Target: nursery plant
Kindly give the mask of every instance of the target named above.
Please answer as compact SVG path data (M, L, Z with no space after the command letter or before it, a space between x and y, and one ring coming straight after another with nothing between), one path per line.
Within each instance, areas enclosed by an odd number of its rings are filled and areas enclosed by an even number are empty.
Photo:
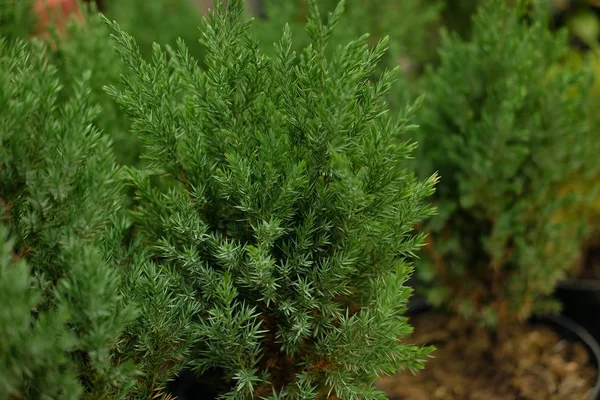
M309 18L306 27L311 42L298 53L293 50L290 28L286 26L272 56L266 56L249 32L251 21L245 20L242 0L231 0L224 6L215 1L215 10L204 21L201 31L206 56L202 65L192 57L183 41L178 41L177 48L154 46L151 60L144 60L134 38L109 21L116 47L131 74L124 77L124 89L110 87L106 89L131 116L133 130L141 139L148 168L127 168L127 182L137 191L129 229L137 238L130 259L128 292L140 311L139 322L129 329L120 350L141 362L146 387L160 388L171 375L191 366L202 382L213 383L222 398L239 399L262 398L386 398L372 386L376 378L403 368L416 372L432 349L409 344L401 340L412 330L403 315L411 289L404 284L412 272L411 262L425 235L412 232L415 224L433 212L424 199L432 193L437 175L419 181L405 164L415 146L404 135L415 127L410 122L413 106L401 113L390 112L384 99L393 79L393 71L385 71L378 80L369 79L386 50L385 38L371 48L364 37L337 48L329 57L326 45L343 11L343 1L323 20L314 1L308 1Z
M120 277L106 249L112 219L116 218L122 199L110 139L96 128L98 107L90 103L89 73L82 73L69 89L71 95L61 100L65 91L56 68L49 63L45 47L38 41L29 44L19 39L11 40L0 39L0 294L2 307L0 313L0 399L59 399L104 398L125 399L137 375L131 362L120 362L114 356L114 347L125 326L134 317L131 308L125 306L121 294Z
M464 41L455 34L444 34L439 68L429 70L425 79L428 96L421 114L423 153L419 159L423 171L439 171L442 177L434 200L440 213L426 225L431 231L420 276L433 303L499 331L511 324L525 321L534 313L556 309L556 304L548 297L577 257L581 240L587 229L585 220L575 213L567 212L588 206L591 198L579 192L564 193L563 189L574 177L591 172L595 168L597 148L589 117L591 76L588 67L573 69L561 62L568 50L566 32L553 33L548 28L548 8L544 1L519 2L515 7L508 7L503 0L483 4L473 21L472 40Z

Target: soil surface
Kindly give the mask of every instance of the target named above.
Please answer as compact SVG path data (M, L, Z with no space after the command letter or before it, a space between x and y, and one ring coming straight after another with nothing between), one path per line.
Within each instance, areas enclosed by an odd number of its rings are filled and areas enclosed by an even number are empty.
M423 313L410 318L415 330L409 342L419 344L433 344L437 349L422 371L415 377L408 371L381 380L378 386L387 393L390 399L403 400L584 400L593 387L597 372L595 367L591 364L588 352L582 344L564 340L550 328L542 325L531 325L517 326L509 332L500 344L494 346L489 334L481 328L467 328L460 320L436 313Z

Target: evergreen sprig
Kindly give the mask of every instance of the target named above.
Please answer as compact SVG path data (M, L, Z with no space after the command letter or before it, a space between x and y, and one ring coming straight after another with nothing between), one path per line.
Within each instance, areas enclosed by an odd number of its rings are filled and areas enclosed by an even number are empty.
M306 28L312 42L297 55L293 50L290 29L286 27L272 57L266 56L249 34L250 21L244 20L242 1L229 1L226 9L218 2L202 28L202 43L207 51L202 68L180 40L176 49L154 46L151 62L144 59L133 37L122 31L116 22L110 22L117 50L132 74L123 78L124 89L111 87L107 90L131 116L133 129L144 145L148 169L128 168L128 181L136 190L135 205L130 215L140 246L152 259L132 256L132 293L142 305L140 319L127 344L143 356L148 386L160 387L169 374L188 364L201 375L220 370L223 398L313 398L327 394L346 399L385 398L372 387L376 377L402 368L419 369L430 350L401 342L411 329L402 315L411 290L404 285L412 270L410 261L425 236L413 234L414 225L433 211L423 200L433 192L436 176L418 182L404 164L416 145L401 137L411 130L412 106L400 115L390 115L384 98L392 83L393 71L385 71L377 81L369 79L386 50L386 39L371 48L362 37L336 49L330 58L325 51L328 39L342 14L343 2L322 22L314 1L309 2L311 16Z

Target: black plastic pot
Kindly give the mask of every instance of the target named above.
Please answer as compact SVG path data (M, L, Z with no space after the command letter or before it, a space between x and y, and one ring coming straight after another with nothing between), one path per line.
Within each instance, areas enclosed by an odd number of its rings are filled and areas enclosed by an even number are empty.
M590 358L593 364L596 368L600 368L600 343L586 328L565 315L555 314L557 315L550 315L535 317L530 320L530 324L549 326L563 338L570 341L577 341L583 344L589 352ZM422 297L416 297L409 306L407 315L413 315L428 311L432 309L431 305ZM597 370L596 381L588 399L581 400L600 400L600 370ZM597 320L600 314L596 314Z
M596 339L582 326L564 315L556 314L532 319L530 323L537 324L542 324L550 327L565 339L571 341L577 341L583 344L589 352L591 360L597 369L600 367L600 345ZM589 396L589 400L600 400L600 371L597 370L596 383Z
M204 374L201 380L190 370L184 370L172 381L167 386L167 392L173 396L178 400L213 400L218 398L221 393L227 392L230 388L223 387L222 382L223 371L212 369Z
M559 284L555 292L555 297L561 302L563 307L562 314L568 317L581 325L585 328L594 336L597 341L600 341L600 280L567 279Z

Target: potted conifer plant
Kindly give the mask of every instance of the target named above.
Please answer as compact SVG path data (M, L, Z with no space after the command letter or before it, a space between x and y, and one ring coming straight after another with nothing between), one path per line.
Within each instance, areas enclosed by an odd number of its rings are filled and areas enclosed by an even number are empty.
M439 212L426 226L431 232L424 250L423 262L417 268L423 291L433 305L446 313L415 316L416 341L437 345L436 360L428 364L427 372L414 379L403 374L397 386L416 398L473 399L496 398L556 399L593 398L598 395L597 372L587 359L590 354L576 344L561 351L557 345L562 339L551 331L527 323L533 315L556 311L558 305L550 297L558 281L564 277L577 255L581 239L587 230L583 219L557 217L564 208L587 206L586 196L561 196L560 189L574 174L595 162L595 157L588 151L594 140L586 113L590 75L588 70L571 70L559 62L567 50L566 32L555 34L548 29L548 5L544 2L520 2L517 7L510 7L502 0L483 3L474 19L472 37L468 42L453 34L444 34L439 68L428 70L425 79L426 102L418 118L423 132L418 162L423 171L438 171L442 177L433 200Z
M586 327L596 338L600 340L600 322L597 317L600 312L600 189L598 184L600 176L600 163L588 166L577 175L561 189L564 195L588 196L592 199L586 207L579 207L575 204L561 213L561 218L584 218L592 229L581 245L581 253L568 277L559 282L555 294L563 306L563 313ZM598 130L600 120L598 112L600 105L600 60L598 56L597 19L589 13L594 10L593 4L571 4L571 8L557 22L569 26L573 42L584 45L579 47L578 51L573 50L569 62L579 67L584 59L591 58L590 64L595 78L591 88L592 100L587 108L592 129ZM600 153L600 139L589 144L589 156L594 157Z
M230 0L225 7L215 1L216 11L206 19L201 30L206 53L202 68L181 40L175 49L155 45L151 61L144 61L133 38L110 21L117 50L130 71L123 89L107 89L131 116L133 130L144 144L148 168L127 168L127 182L137 190L130 224L122 225L137 238L125 259L128 264L127 299L141 311L138 321L129 328L120 346L122 353L138 361L144 376L137 389L144 395L163 387L174 374L189 366L211 392L233 399L270 398L386 398L373 387L376 378L403 368L413 371L420 369L432 348L411 345L401 340L411 331L402 315L411 290L405 283L412 271L411 258L425 236L413 233L414 224L433 212L424 199L432 193L437 176L418 181L404 164L415 146L403 136L414 127L409 120L414 108L399 114L390 113L384 100L392 82L394 72L386 70L378 80L369 80L387 45L384 39L371 48L363 37L338 48L327 57L326 44L343 11L341 2L324 23L314 0L309 2L308 32L312 42L296 55L289 28L285 29L272 57L265 55L248 32L242 0Z
M597 317L600 312L600 190L599 185L600 179L600 163L596 163L579 172L575 177L562 188L561 193L565 196L584 196L590 199L587 205L583 206L575 204L560 213L560 218L564 219L583 218L590 226L589 232L581 244L580 253L567 277L558 283L555 295L561 302L563 306L563 313L585 326L600 341L600 322ZM600 103L599 90L600 66L597 55L593 54L592 59L595 80L592 90L593 100L588 108L589 120L593 130L597 132L600 120L598 113ZM588 156L593 158L600 153L600 139L590 143L588 150Z
M121 292L121 278L106 249L111 241L111 222L118 214L122 200L110 139L96 128L95 121L99 108L89 102L89 73L83 73L65 89L40 42L28 44L19 39L9 40L0 37L0 305L0 399L130 399L128 393L138 375L133 364L115 358L116 345L126 326L134 317L132 309L124 304ZM69 96L62 96L66 90L71 91Z

